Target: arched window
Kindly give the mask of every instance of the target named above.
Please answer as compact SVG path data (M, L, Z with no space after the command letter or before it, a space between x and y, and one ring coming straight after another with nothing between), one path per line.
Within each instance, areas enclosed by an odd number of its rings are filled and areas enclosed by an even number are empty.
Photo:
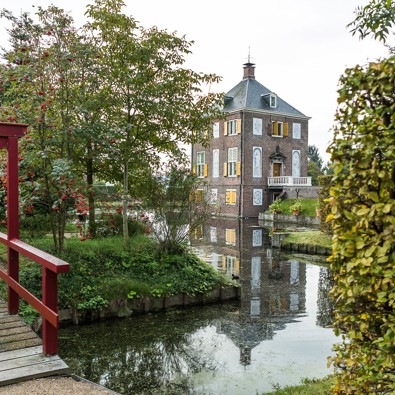
M295 177L300 177L300 151L298 150L293 150L292 155L292 176Z
M253 177L262 177L262 148L260 147L254 147L253 150Z

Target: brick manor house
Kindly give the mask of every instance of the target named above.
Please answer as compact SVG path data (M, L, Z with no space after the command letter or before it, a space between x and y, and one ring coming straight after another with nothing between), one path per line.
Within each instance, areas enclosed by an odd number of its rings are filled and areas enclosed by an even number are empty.
M276 198L283 195L286 190L301 189L311 186L311 178L307 177L308 147L308 122L309 118L283 100L275 93L258 82L255 78L255 68L253 63L247 62L244 66L243 80L225 94L223 111L225 120L214 120L209 146L205 148L200 144L193 144L191 158L193 171L207 186L211 203L221 206L221 215L236 216L244 218L257 217L259 213L265 211Z

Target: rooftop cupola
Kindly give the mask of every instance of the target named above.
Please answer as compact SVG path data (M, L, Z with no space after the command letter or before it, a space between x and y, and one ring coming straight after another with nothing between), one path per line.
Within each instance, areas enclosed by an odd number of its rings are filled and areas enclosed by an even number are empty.
M255 64L248 61L248 62L243 65L244 72L243 79L243 80L248 79L255 79L255 76L254 72L255 68Z

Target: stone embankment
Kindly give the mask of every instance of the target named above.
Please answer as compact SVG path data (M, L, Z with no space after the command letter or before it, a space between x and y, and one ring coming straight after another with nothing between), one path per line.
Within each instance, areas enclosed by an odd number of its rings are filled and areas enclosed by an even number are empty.
M287 242L286 239L288 235L296 231L302 231L307 230L303 227L312 228L318 228L320 223L320 217L297 216L293 215L274 214L266 212L260 214L259 219L272 226L271 243L273 247L292 252L305 254L331 256L331 248L317 245L296 243Z
M331 254L331 248L315 245L304 244L300 244L285 242L281 242L280 247L282 250L286 250L292 252L315 255L321 255L330 256Z
M59 311L59 319L61 323L71 322L75 324L86 322L90 322L118 317L118 318L129 317L133 315L153 312L157 312L176 307L183 307L201 305L226 301L239 298L240 296L240 287L217 287L206 294L198 294L193 296L185 294L159 297L144 297L129 299L121 299L110 302L106 309L100 310L79 311L68 309Z

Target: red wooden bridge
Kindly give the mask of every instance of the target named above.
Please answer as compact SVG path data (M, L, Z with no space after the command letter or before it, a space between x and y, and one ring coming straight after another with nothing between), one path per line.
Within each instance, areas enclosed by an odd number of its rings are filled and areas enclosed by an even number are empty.
M67 372L67 365L56 355L58 351L58 334L59 318L57 308L57 274L69 271L68 263L25 243L19 239L18 165L18 139L24 137L28 125L22 124L15 124L0 122L0 148L7 149L7 234L0 233L0 242L7 247L7 268L0 267L0 278L8 285L8 296L7 305L0 303L0 385L3 385L36 377L40 377ZM42 299L41 301L19 283L19 254L24 255L42 266ZM42 341L32 332L26 336L29 331L17 316L21 297L42 315Z

